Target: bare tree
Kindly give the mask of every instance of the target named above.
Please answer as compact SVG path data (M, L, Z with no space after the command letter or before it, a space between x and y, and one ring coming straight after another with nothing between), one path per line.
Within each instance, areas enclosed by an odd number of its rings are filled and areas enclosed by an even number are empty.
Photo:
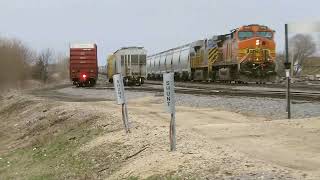
M38 58L35 65L33 72L33 77L42 81L45 83L46 83L49 77L49 67L50 63L52 63L54 59L53 56L54 54L52 50L48 48L43 50L42 50L38 56Z
M56 77L53 78L59 78L55 80L66 80L69 76L69 59L65 54L61 53L59 55L58 53L55 59L57 59L56 60L51 69L51 73Z
M290 39L290 43L291 47L290 47L293 53L292 52L293 63L296 67L294 70L294 75L299 75L303 67L303 62L307 59L305 58L309 57L316 52L316 45L314 41L313 40L312 36L308 35L300 34L298 34L296 35Z

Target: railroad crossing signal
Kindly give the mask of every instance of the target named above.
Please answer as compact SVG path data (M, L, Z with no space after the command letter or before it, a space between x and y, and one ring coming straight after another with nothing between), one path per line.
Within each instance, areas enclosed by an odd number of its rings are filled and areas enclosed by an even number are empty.
M291 62L286 62L284 63L285 69L291 69Z

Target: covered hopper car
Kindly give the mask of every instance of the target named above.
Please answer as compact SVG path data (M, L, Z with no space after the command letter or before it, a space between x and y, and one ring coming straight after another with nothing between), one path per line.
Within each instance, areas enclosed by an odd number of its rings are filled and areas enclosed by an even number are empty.
M146 77L146 50L142 47L125 47L118 50L114 53L108 56L107 61L107 75L110 83L114 82L113 81L113 75L118 74L122 74L124 85L139 85L143 84Z
M208 39L200 40L175 48L167 50L147 57L147 79L161 79L164 72L174 72L175 76L175 79L180 80L224 81L249 82L264 82L273 81L276 75L275 66L275 51L276 45L274 39L274 31L266 26L254 24L253 25L243 26L233 30L228 34L214 36Z

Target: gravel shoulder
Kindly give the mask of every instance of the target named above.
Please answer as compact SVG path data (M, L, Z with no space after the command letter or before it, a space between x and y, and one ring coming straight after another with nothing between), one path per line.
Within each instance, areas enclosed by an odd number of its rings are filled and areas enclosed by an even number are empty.
M212 96L193 95L185 94L177 94L176 97L177 105L183 106L207 108L211 108L215 110L224 110L243 114L249 116L266 118L270 120L281 119L285 119L287 116L285 108L286 108L286 102L284 99L256 97ZM65 87L67 88L62 88L52 91L44 91L34 94L42 97L55 98L62 101L115 101L115 92L111 89L87 89L71 87ZM294 119L316 117L320 116L320 102L293 100L292 103L292 116ZM126 95L129 100L149 96L153 96L162 97L161 93L144 92L134 91L126 91ZM161 98L158 101L163 102Z

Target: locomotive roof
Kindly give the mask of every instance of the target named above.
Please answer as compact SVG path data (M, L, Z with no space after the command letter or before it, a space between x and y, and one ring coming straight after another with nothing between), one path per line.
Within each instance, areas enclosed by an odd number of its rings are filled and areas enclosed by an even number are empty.
M241 26L235 29L237 31L243 29L255 27L259 27L259 29L263 29L273 31L272 29L265 25L255 24L251 24L247 25Z

